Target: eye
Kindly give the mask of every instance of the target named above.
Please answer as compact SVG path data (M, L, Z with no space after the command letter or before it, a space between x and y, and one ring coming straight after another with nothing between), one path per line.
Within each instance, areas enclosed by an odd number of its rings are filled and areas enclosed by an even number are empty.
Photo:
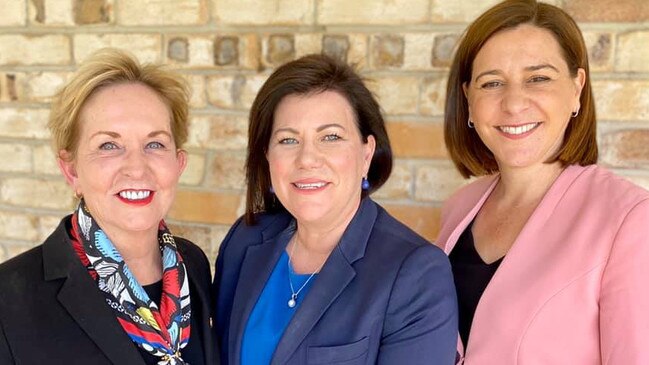
M296 144L298 143L297 139L293 138L281 138L278 143L280 144L291 145Z
M114 150L118 149L118 147L115 143L111 142L106 142L102 144L99 147L100 150Z
M323 139L325 141L336 141L341 139L342 138L338 135L334 133L332 133L324 136Z
M504 84L500 81L495 81L495 80L493 81L489 81L484 83L480 85L480 88L485 89L493 89L501 86Z
M549 81L550 79L549 77L545 76L534 76L529 79L529 82L535 83Z
M147 144L146 147L148 149L164 149L165 147L162 143L155 141Z

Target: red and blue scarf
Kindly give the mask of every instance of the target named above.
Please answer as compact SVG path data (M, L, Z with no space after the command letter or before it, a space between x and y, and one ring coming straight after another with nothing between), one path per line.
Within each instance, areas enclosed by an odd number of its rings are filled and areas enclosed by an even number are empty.
M131 272L117 249L92 217L82 199L77 210L73 215L71 234L74 250L89 273L96 281L99 289L104 295L107 303L113 310L122 327L137 346L160 359L159 365L185 365L179 351L187 345L190 333L190 300L188 279L183 261L177 250L174 239L163 221L159 224L158 239L163 260L162 295L159 306L150 298Z

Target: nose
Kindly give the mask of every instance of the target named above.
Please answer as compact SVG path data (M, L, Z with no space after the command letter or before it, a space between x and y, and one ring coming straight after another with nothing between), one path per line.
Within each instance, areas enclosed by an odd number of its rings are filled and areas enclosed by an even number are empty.
M299 168L310 169L315 168L320 166L322 161L322 153L314 143L306 142L301 144L298 152L297 161Z
M523 86L511 84L505 88L502 101L502 109L507 112L511 114L517 114L527 109L529 105L529 96L527 92Z
M147 160L145 155L145 151L141 150L129 150L125 155L124 163L122 169L122 173L126 176L132 178L141 178L145 176L148 172L148 165Z

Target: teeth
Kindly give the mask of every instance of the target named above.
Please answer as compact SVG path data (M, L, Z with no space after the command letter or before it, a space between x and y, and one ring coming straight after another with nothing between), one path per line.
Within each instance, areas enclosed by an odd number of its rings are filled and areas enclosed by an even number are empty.
M147 190L146 191L124 190L126 191L122 191L118 194L123 198L129 200L141 200L149 197L149 196L151 192Z
M297 188L302 189L317 189L322 187L326 185L326 183L322 182L318 182L320 183L312 183L304 184L296 183L294 184Z
M499 129L505 133L515 135L519 135L527 132L535 128L539 123L532 123L528 124L514 127L512 126L502 126L498 127Z

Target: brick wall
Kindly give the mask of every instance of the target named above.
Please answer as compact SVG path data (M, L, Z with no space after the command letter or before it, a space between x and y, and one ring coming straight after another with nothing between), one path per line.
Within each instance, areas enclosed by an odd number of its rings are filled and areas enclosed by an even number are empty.
M197 242L213 258L226 229L242 211L244 149L246 145L247 112L258 89L275 66L305 54L322 51L358 63L364 75L374 80L371 84L386 112L389 132L396 152L396 166L390 181L375 196L390 212L430 239L437 234L440 203L463 182L447 158L442 137L443 96L448 65L455 42L470 20L497 1L491 0L25 0L0 0L0 262L41 242L73 207L72 193L58 173L45 126L50 98L89 53L104 46L126 47L143 61L166 62L179 69L193 85L191 134L188 143L189 163L169 218L173 231ZM562 6L579 21L589 46L599 120L601 163L649 188L649 0L552 0L555 5Z

